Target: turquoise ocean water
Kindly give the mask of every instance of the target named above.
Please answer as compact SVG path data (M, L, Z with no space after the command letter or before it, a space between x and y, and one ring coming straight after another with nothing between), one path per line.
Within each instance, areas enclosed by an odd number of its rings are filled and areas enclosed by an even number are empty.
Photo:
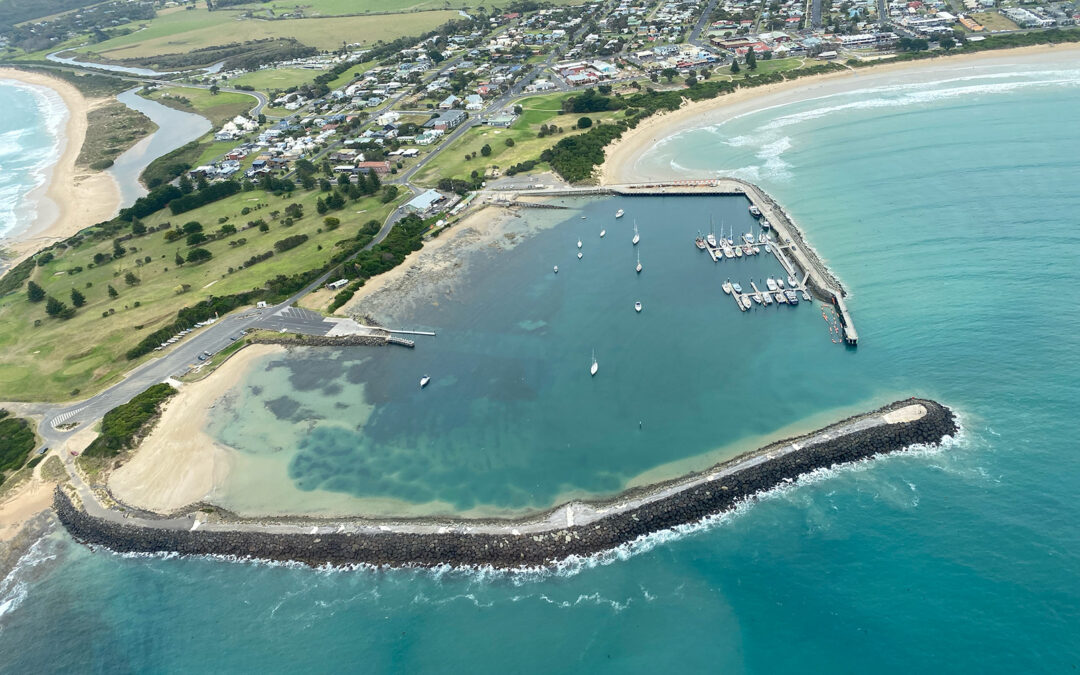
M925 394L957 408L964 426L962 437L942 450L915 452L810 477L706 525L657 536L599 559L570 562L561 570L517 575L464 571L325 571L204 559L124 557L83 549L58 532L44 539L0 589L1 670L308 670L535 672L596 670L1058 672L1074 669L1080 656L1080 506L1080 458L1076 455L1080 314L1072 297L1080 258L1080 128L1070 117L1080 106L1080 73L1073 63L1010 75L979 74L907 88L891 85L765 111L675 137L644 158L640 168L650 176L733 171L760 182L784 204L849 289L863 344L854 353L831 343L816 306L740 315L717 288L724 277L760 276L746 265L707 264L689 242L713 206L635 201L622 205L641 225L643 276L635 276L626 223L611 227L605 201L514 249L470 265L468 275L488 275L487 290L462 288L395 318L440 330L435 344L371 358L345 352L321 357L337 365L279 359L254 374L242 397L261 422L288 438L302 408L311 420L349 395L348 424L316 420L307 446L279 443L280 467L300 491L443 501L457 508L537 506L572 491L605 492L661 463L682 462L750 436L899 395ZM420 400L415 378L427 371L437 378ZM602 369L595 381L584 376L594 349ZM406 422L419 405L431 408L430 420ZM344 456L338 477L319 466ZM603 220L609 233L602 243L594 231ZM736 204L723 219L742 217ZM585 258L574 259L579 235Z
M0 117L0 238L25 229L32 224L38 213L37 194L30 194L47 183L49 168L58 160L62 142L63 126L67 119L68 113L59 96L46 88L26 85L10 80L0 79L0 105L4 112Z

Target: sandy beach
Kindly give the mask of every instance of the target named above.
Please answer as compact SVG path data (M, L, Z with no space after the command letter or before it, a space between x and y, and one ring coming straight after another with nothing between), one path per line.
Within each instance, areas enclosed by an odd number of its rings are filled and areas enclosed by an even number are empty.
M282 346L261 344L245 347L223 364L212 376L200 381L182 386L179 392L167 403L161 419L135 452L131 459L112 473L107 484L115 497L131 506L161 512L169 512L208 497L229 471L227 450L215 442L204 430L208 411L221 396L243 379L252 363L263 356L285 351Z
M111 218L117 211L120 201L119 187L108 172L93 172L76 167L76 160L81 151L87 128L87 112L106 99L88 100L72 85L62 80L41 74L0 67L0 78L15 80L26 84L50 88L61 97L69 112L62 155L54 167L41 194L33 194L32 198L43 198L50 203L39 204L37 220L26 229L0 241L0 245L14 258L8 261L13 264L52 242L66 238L89 226Z
M708 100L690 103L675 111L652 116L609 146L606 151L606 159L600 171L600 182L604 185L674 177L670 176L646 175L639 165L640 159L660 141L685 130L718 124L744 114L773 107L869 87L934 80L944 75L974 74L979 70L1013 64L1024 65L1060 62L1065 59L1080 60L1080 45L1039 46L957 55L935 59L903 62L823 74L754 88L737 90L733 93Z

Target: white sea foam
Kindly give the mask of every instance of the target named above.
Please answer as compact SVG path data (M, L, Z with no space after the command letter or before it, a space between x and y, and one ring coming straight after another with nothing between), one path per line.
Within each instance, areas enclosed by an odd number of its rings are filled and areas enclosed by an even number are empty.
M38 204L30 196L47 183L52 168L59 159L66 140L63 134L63 126L70 115L60 96L50 89L7 80L0 80L0 86L29 93L33 98L37 118L33 124L17 129L9 129L0 134L0 236L6 236L30 226L38 217Z
M6 577L0 580L0 631L3 630L4 617L15 611L27 598L31 586L39 577L45 563L58 558L57 540L49 536L53 530L52 526L41 537L30 546L13 567Z

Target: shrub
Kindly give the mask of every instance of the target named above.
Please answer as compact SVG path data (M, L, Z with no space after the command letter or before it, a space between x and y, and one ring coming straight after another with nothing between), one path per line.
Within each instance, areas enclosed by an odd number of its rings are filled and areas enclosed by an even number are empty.
M152 386L129 401L107 412L101 421L101 433L85 450L84 455L92 457L113 457L124 449L132 447L149 422L159 413L161 403L177 392L170 384L161 383Z
M302 244L308 240L308 235L304 234L300 234L287 237L274 243L274 249L280 253L296 247Z
M200 248L195 248L188 252L186 259L186 263L199 263L204 262L212 258L212 253L206 249Z

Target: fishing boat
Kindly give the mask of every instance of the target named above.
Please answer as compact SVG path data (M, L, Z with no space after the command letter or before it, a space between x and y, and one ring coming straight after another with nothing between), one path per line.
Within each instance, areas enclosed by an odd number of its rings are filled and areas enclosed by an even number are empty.
M785 287L783 279L777 277L776 281L778 288L778 289L783 290Z
M789 304L793 305L797 305L799 301L797 294L793 290L789 290L785 292L785 296Z
M606 229L602 229L599 236L602 238L606 235Z
M598 371L598 363L595 356L595 350L593 353L592 362L590 368L590 375L595 376Z
M635 307L635 311L640 313L642 310L642 304L640 301L636 301L634 307Z
M582 259L583 255L582 252L579 251L577 254L577 257L579 260Z
M422 389L427 386L431 379L429 375L425 375L420 379L419 384L420 388Z
M622 209L618 209L615 215L615 218L620 218L624 215L624 211Z
M582 248L583 244L583 242L579 239L577 242L577 246L580 250Z
M778 304L786 304L786 298L782 292L778 291L774 294L774 298Z
M636 272L640 274L641 273L643 268L641 263L640 260L640 254L638 254L636 269Z
M773 302L772 298L770 293L766 292L762 294L762 299L765 306L770 306Z
M742 293L742 288L740 284L736 283L731 286L736 293Z
M749 212L752 216L756 218L760 218L762 214L760 210L757 206L752 204L749 208Z
M725 294L731 294L733 289L730 280L726 280L722 286L722 288Z
M555 265L554 268L554 273L557 274L559 269L557 265Z
M778 287L774 279L770 277L766 279L766 285L769 291L776 291Z
M632 241L633 246L638 244L640 240L640 236L638 230L638 228L635 221L634 230L635 233Z
M789 287L794 288L798 286L797 280L792 277L793 276L789 276L788 275L787 280Z

